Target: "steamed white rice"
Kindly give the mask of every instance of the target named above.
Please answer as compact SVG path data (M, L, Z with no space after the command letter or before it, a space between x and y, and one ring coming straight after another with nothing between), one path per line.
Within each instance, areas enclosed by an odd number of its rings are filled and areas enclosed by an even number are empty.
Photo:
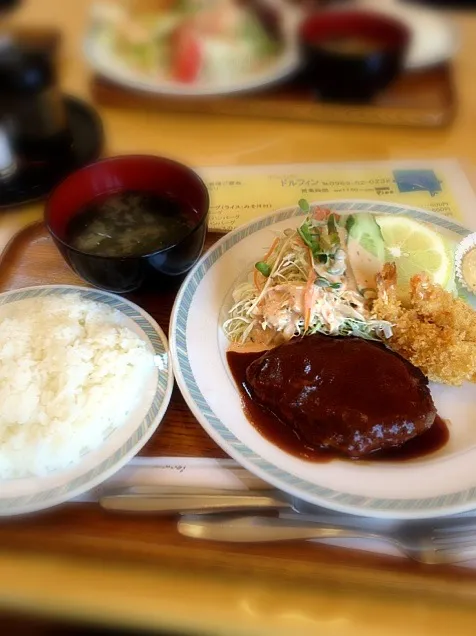
M82 299L79 294L72 294L20 300L0 307L0 478L14 478L45 474L77 463L84 452L99 447L110 430L123 425L143 394L143 389L153 370L154 356L140 336L124 325L122 315L103 304Z

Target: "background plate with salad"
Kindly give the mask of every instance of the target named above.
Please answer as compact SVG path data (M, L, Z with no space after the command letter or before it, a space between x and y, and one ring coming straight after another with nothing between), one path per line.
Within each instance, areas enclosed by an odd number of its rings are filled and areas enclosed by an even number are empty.
M294 26L296 18L294 11L279 0L252 0L244 4L233 0L159 0L153 4L137 0L128 3L120 0L105 0L94 5L85 45L86 56L94 70L108 79L128 87L166 95L185 96L216 95L248 91L280 81L292 74L300 66Z

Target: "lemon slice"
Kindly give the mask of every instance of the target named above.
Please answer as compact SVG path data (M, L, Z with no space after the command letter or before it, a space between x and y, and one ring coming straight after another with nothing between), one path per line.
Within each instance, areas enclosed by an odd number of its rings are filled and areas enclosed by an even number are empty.
M407 217L406 216L376 216L385 244L385 253L386 261L392 261L396 263L398 279L398 288L403 300L407 297L409 281L416 274L424 272L428 274L433 283L438 284L446 288L453 278L453 265L449 247L442 236L427 226Z

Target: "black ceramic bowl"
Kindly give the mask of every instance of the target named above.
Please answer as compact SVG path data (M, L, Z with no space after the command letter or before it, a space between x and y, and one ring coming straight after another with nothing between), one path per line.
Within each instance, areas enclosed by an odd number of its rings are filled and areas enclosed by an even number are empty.
M169 159L145 155L114 157L93 163L68 176L50 195L45 207L45 223L56 245L66 261L79 276L89 283L101 289L118 293L126 293L136 290L144 285L178 279L192 267L202 252L207 226L209 207L209 197L207 189L200 177L188 167ZM140 256L98 256L77 249L71 245L68 236L68 224L83 208L104 195L125 191L143 192L179 201L189 220L189 230L175 244Z
M326 100L350 102L365 102L370 100L397 77L402 68L410 39L410 33L406 26L395 19L369 11L328 11L312 14L304 20L300 28L300 43L305 66L304 74L306 82L315 89L320 98Z

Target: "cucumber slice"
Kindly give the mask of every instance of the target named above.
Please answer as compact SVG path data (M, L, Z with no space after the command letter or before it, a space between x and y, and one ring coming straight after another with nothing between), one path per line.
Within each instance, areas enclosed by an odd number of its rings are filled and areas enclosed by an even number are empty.
M380 228L372 214L366 213L349 215L346 222L346 228L349 236L361 245L361 247L381 262L385 262L385 245Z

